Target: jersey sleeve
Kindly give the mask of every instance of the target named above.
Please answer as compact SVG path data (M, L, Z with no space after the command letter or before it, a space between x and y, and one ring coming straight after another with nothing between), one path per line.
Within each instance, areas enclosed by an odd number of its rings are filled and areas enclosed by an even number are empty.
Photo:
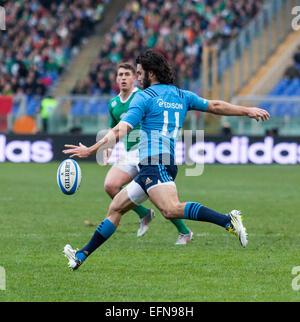
M143 94L143 92L138 92L134 97L131 102L127 111L127 112L121 120L122 121L127 123L133 128L140 124L142 120L146 113L147 103L146 105L146 100Z
M207 110L209 104L209 100L203 98L192 92L188 91L184 91L188 102L188 110L192 110L205 111Z

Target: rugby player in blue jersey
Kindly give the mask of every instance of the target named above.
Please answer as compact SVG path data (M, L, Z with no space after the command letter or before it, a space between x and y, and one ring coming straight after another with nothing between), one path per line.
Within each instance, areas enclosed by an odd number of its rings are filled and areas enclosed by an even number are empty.
M139 146L140 172L130 184L116 195L112 201L105 219L98 227L88 244L76 252L69 244L64 247L64 253L69 261L69 266L75 271L86 259L95 250L113 234L118 226L123 214L142 203L148 198L160 211L166 219L176 218L209 222L223 227L228 231L238 237L242 246L247 247L247 235L239 210L231 210L227 215L208 208L197 202L181 202L178 197L177 189L174 181L177 174L177 168L174 157L176 142L186 114L190 110L197 110L218 115L235 116L244 116L263 121L268 120L270 116L266 110L255 107L248 107L233 105L223 101L204 99L189 91L182 90L173 85L174 81L172 70L163 55L149 49L136 58L138 80L144 90L136 94L132 101L126 114L122 119L106 136L91 147L70 145L64 145L67 149L62 152L73 157L85 158L111 146L121 139L139 124L141 125Z

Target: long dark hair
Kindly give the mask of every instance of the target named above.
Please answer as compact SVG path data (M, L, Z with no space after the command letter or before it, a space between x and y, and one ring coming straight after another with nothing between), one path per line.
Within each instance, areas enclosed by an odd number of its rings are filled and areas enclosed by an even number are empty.
M149 72L152 71L155 75L159 83L164 84L174 84L174 75L172 69L169 64L165 57L162 54L151 49L147 49L147 50L140 54L136 59L136 64L140 64L145 71L145 72Z

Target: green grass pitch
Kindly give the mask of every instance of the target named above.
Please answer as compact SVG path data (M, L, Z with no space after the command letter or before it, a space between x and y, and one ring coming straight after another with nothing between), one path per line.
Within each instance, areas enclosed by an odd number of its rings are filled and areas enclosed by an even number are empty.
M207 223L187 221L187 225L194 231L194 240L186 246L174 246L178 234L174 226L162 217L158 211L146 235L138 240L136 236L138 225L138 217L133 211L126 214L115 234L100 248L75 272L70 271L62 251L65 244L69 243L75 248L84 246L96 228L83 226L84 220L99 222L104 218L110 201L103 188L104 177L108 169L93 163L80 162L83 177L80 189L73 197L61 194L56 182L57 163L43 164L0 164L0 266L5 269L6 289L0 291L0 301L91 301L112 302L116 301L143 302L254 301L299 301L300 292L291 286L296 276L292 274L293 267L300 266L300 202L299 196L300 174L299 166L253 166L236 166L206 165L202 177L185 177L185 167L181 167L176 181L181 201L197 201L222 213L234 209L242 209L244 216L244 222L249 234L248 248L243 249L236 238L220 227ZM151 206L148 200L145 205Z

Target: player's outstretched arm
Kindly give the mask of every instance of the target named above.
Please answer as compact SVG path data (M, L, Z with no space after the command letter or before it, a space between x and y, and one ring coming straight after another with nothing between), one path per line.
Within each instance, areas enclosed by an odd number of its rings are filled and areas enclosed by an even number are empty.
M105 135L103 139L102 139L93 145L88 147L80 143L79 142L79 146L66 144L65 147L66 149L62 151L65 154L70 155L71 159L73 157L86 158L92 155L96 154L99 149L102 150L109 148L111 148L128 133L130 132L131 128L127 123L121 121Z
M268 112L265 110L260 108L254 107L249 107L234 105L224 101L216 100L211 100L206 111L214 114L228 116L246 116L250 118L256 119L256 121L263 120L261 121L269 120L270 116Z

